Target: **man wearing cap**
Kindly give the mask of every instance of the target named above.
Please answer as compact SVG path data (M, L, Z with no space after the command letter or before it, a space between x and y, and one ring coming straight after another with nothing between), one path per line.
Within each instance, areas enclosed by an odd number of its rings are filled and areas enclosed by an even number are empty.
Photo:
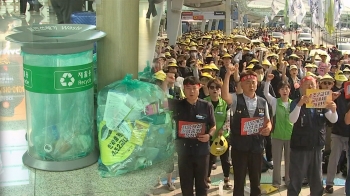
M237 66L230 65L228 66L222 90L222 97L228 105L231 105L231 129L230 138L232 163L234 170L234 188L233 195L239 196L243 196L246 176L247 172L249 173L251 195L261 195L260 184L262 165L262 158L264 147L265 138L263 137L269 135L272 127L270 119L268 106L266 100L256 95L257 84L258 82L256 73L251 71L243 72L240 77L241 86L243 91L243 94L229 93L229 78L237 70ZM255 129L247 127L250 123L258 127ZM252 119L259 119L259 124L254 124L258 122Z
M323 194L322 159L322 150L325 143L325 130L326 118L332 123L337 122L338 118L336 109L337 107L333 101L327 103L324 109L320 108L306 108L305 104L310 102L311 97L306 96L306 89L316 89L316 79L310 76L306 76L301 81L300 92L302 96L292 101L290 108L290 112L289 119L291 123L294 123L290 145L291 149L290 156L290 181L287 194L290 196L298 196L301 190L302 184L305 176L307 176L308 182L310 186L310 195L319 196Z
M223 56L222 55L223 64L224 65L220 67L219 76L222 80L225 80L227 69L227 67L229 67L231 63L232 57L232 56L227 53ZM235 92L235 88L236 84L234 76L230 76L229 91L231 93Z
M176 150L178 154L178 162L180 183L182 194L188 196L193 196L193 185L195 185L196 196L207 195L207 177L209 165L209 142L216 129L213 105L208 102L198 98L200 86L201 86L200 81L195 77L191 76L186 78L183 83L184 85L184 91L186 99L178 101L169 102L170 109L173 110L174 119L176 123L177 136L176 143Z
M345 75L344 75L342 71L338 71L335 75L334 80L335 78L335 84L332 89L333 92L336 92L341 90L342 88L343 90L344 85L343 87L344 82L348 81L348 80Z

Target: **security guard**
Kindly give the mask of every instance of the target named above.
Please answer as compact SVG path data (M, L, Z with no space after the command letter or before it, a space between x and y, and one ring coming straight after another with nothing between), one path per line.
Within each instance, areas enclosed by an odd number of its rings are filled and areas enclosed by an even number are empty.
M198 98L198 97L201 84L197 77L192 76L185 78L184 83L184 91L186 99L180 100L170 100L169 105L170 109L173 110L173 116L176 123L177 137L176 144L176 148L178 155L178 161L180 184L183 195L190 196L194 195L193 192L193 185L195 181L196 196L203 196L207 195L207 177L209 165L209 141L216 129L215 119L213 105L206 101Z
M323 193L322 160L322 153L321 151L325 143L325 132L326 118L332 123L337 122L338 116L336 110L336 104L332 101L328 103L325 109L306 108L305 104L310 101L306 94L306 89L316 89L316 81L314 77L310 76L306 76L301 81L300 92L302 97L292 101L290 108L291 112L289 116L291 123L294 123L290 145L291 149L290 156L290 182L288 188L288 196L297 196L299 195L304 177L307 176L308 182L310 186L311 195L322 195Z
M256 73L251 71L241 72L240 79L243 94L229 94L229 77L236 71L236 66L230 65L227 70L222 91L222 97L226 102L226 103L231 105L230 134L231 152L232 164L235 172L234 177L234 188L233 195L238 196L244 195L244 188L247 169L250 178L251 194L253 196L261 195L260 184L262 165L262 157L264 149L264 136L268 136L271 132L272 126L270 119L268 105L266 100L256 95L255 91L256 91L258 82Z

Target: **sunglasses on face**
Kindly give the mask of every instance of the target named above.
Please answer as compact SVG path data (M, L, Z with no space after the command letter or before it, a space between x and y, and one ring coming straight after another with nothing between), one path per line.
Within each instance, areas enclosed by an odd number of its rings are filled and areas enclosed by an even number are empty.
M328 82L330 81L326 82L322 82L322 84L327 85L332 85L334 83L332 82Z
M221 88L218 86L210 86L209 89L214 90L214 89L219 90Z

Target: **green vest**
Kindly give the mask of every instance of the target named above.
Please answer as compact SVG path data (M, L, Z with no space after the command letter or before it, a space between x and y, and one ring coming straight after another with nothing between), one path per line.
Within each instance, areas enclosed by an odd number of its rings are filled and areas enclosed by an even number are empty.
M275 124L275 128L271 135L274 139L286 140L290 140L291 138L293 127L293 123L290 122L289 119L290 110L288 106L288 108L285 108L281 99L282 98L278 98L277 100L276 111L275 118L276 116ZM292 100L290 98L288 101L290 106L290 104Z
M227 104L220 96L219 98L219 102L217 106L214 111L215 118L216 124L216 130L212 138L212 141L216 139L218 137L218 133L220 129L222 129L223 126L226 120L227 116ZM228 130L224 130L223 136L226 138L230 135L229 134ZM203 99L207 101L210 102L211 102L211 100L209 96Z

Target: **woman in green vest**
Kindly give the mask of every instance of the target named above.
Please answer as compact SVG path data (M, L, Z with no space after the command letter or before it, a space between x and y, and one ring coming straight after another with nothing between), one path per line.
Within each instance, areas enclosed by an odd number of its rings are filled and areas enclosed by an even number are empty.
M266 82L264 90L264 94L268 102L272 108L274 119L274 128L271 133L272 141L272 150L273 164L274 164L272 185L276 187L281 187L281 170L282 152L284 149L285 174L285 183L288 187L289 181L290 145L290 141L292 133L293 125L289 119L290 107L291 99L289 99L290 89L290 84L286 81L281 81L278 85L278 93L280 94L280 98L275 98L269 93L269 89L270 81L274 78L274 74L268 74L266 78Z
M229 131L230 124L229 117L229 113L228 111L229 107L225 101L220 97L221 93L221 88L223 83L221 78L217 78L209 81L207 85L209 92L209 96L204 99L205 100L212 103L214 107L215 116L216 124L216 130L211 139L211 144L218 137L222 136L228 139L230 130ZM226 152L220 156L221 163L224 175L224 189L231 189L232 187L229 177L230 169L229 152L229 148L227 148ZM212 164L209 164L208 177L208 184L211 183L210 177L212 168ZM213 163L216 157L211 154L209 163Z

